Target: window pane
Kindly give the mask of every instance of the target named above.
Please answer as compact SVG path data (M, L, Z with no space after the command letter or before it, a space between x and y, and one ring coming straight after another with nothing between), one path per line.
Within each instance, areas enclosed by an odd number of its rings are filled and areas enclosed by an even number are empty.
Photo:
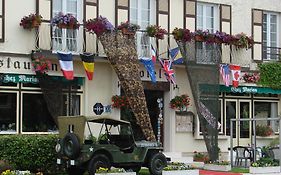
M214 7L212 7L206 6L206 16L209 17L214 17Z
M42 94L23 94L23 119L22 128L23 132L52 132L57 131L57 127L54 121L47 108L47 105L44 99Z
M226 135L230 135L230 119L235 119L236 117L236 102L227 101L226 104ZM235 123L233 123L233 135L235 139L236 137L236 130Z
M278 118L278 113L277 102L255 102L254 109L254 117L257 118ZM274 132L278 132L278 127L279 129L278 122L276 121L257 121L256 123L257 125L270 126L273 130Z
M51 2L53 2L53 13L54 11L53 15L57 14L57 13L62 11L62 1L58 0L60 1L56 0Z
M277 21L277 16L275 15L270 15L270 19L271 23L275 23L276 25Z
M5 133L16 132L16 116L17 106L16 108L17 94L15 93L5 93L1 92L0 95L0 133Z
M141 0L142 4L142 9L149 9L149 0Z
M70 13L74 15L75 16L77 16L77 0L68 0L67 3L67 13Z
M197 8L197 16L203 16L203 5L198 5Z

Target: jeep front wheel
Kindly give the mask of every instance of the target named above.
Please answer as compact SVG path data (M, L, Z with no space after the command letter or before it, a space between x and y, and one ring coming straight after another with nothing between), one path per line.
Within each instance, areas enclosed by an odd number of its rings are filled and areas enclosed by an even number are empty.
M109 170L110 166L110 162L108 158L104 155L95 155L91 160L89 164L88 170L89 174L90 175L95 175L96 169L97 171L100 167L104 168L108 168Z
M149 172L153 175L160 175L162 174L162 170L167 166L167 161L165 155L161 153L157 153L151 156L148 166L149 170Z

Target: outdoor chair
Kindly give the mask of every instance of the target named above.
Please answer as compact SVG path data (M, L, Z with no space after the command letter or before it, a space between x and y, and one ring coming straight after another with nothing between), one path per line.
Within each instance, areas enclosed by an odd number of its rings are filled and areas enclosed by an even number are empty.
M252 154L248 147L242 146L237 146L233 148L233 152L234 151L236 156L235 161L235 166L242 166L243 161L245 161L245 167L247 167L247 165L248 159L251 163L252 159Z

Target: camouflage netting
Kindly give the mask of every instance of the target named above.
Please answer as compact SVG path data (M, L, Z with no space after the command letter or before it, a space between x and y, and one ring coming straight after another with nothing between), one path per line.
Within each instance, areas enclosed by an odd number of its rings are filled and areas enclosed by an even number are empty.
M178 42L181 51L186 65L186 70L190 83L194 99L195 104L199 117L200 125L200 129L203 135L209 155L211 161L216 161L218 158L218 128L217 130L219 111L220 111L219 104L219 65L221 58L221 53L220 48L217 44L212 44L196 43L194 41L190 42L185 42L187 43Z
M142 129L142 131L147 140L154 141L156 140L153 131L148 111L145 96L143 87L141 79L139 75L139 62L136 49L135 41L135 37L131 35L124 35L119 31L117 32L105 33L98 37L102 44L104 48L106 54L121 83L121 87L122 87L124 91L126 96L128 97L129 103L138 123Z

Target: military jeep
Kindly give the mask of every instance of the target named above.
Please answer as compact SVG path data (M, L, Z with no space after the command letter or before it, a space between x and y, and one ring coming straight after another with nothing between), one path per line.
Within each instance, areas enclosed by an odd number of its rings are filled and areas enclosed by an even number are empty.
M135 141L134 138L130 123L126 121L113 119L109 117L99 117L95 116L91 117L81 116L63 116L58 118L59 126L59 139L55 149L58 154L57 163L58 164L67 169L68 174L73 175L81 175L87 171L90 175L94 175L97 169L101 167L110 169L111 167L124 168L125 170L138 172L143 166L148 168L151 174L156 175L162 174L162 170L167 164L167 160L165 156L162 152L163 148L156 142L141 141L139 142ZM95 132L98 137L93 137Z

